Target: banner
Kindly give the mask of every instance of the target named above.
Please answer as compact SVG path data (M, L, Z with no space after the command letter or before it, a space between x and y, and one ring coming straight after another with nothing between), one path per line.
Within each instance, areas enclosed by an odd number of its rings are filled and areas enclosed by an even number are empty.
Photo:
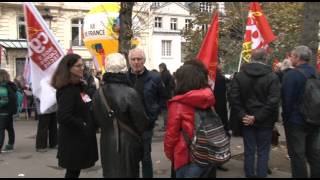
M46 23L34 5L30 2L24 2L23 6L26 25L26 29L28 45L28 51L30 59L30 63L31 85L33 94L40 99L40 112L43 113L49 108L56 103L55 93L55 89L50 85L50 80L64 54L62 49L57 42L54 37L52 33L49 29Z
M262 48L267 48L269 43L275 40L276 38L273 33L266 18L265 17L258 2L251 2L247 21L245 34L244 39L244 41L241 54L239 66L240 67L242 59L246 62L249 63L251 60L251 52L253 49Z
M218 14L216 11L213 15L212 21L207 33L203 41L199 52L197 56L198 59L203 62L206 67L208 70L210 79L214 81L215 81L216 77L216 69L218 62L218 29L219 25L218 18Z
M86 15L84 19L83 30L83 40L85 46L93 57L94 57L97 64L102 72L105 72L105 59L109 54L118 52L119 47L119 43L120 21L119 15L120 7L120 2L104 2L92 8ZM133 37L131 41L131 45L138 45L139 41L137 37Z

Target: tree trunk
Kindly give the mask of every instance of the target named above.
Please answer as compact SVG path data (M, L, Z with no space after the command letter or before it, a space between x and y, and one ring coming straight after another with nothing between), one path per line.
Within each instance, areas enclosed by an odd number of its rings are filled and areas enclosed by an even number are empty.
M131 40L133 36L132 29L132 14L134 2L121 2L121 7L119 15L120 17L120 23L119 42L119 52L125 56L127 61L127 66L129 66L128 59L128 53L131 48Z
M320 10L319 12L320 3L318 2L305 2L304 4L303 17L304 15L303 22L303 31L300 40L301 45L305 45L309 47L312 51L313 56L312 54L311 64L315 64L316 56L318 47L319 39L319 22Z

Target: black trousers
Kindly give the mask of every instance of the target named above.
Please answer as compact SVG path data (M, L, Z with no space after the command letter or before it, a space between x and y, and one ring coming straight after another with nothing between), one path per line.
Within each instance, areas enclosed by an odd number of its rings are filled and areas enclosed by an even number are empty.
M82 170L75 170L67 169L66 171L65 178L79 178L80 172Z
M53 148L54 147L57 145L57 126L56 113L54 112L55 113L45 114L39 114L38 129L37 128L36 143L36 148L38 149L42 149L47 148L48 142L48 133L49 135L49 147Z
M1 116L0 119L0 151L3 146L5 137L5 130L9 131L8 132L8 144L13 145L14 145L15 139L15 134L13 126L13 118L9 116Z

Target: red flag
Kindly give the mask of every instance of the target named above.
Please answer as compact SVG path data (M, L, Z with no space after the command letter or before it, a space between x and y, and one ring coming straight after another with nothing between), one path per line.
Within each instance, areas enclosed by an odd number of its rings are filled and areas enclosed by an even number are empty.
M30 2L24 2L23 6L26 24L26 29L28 45L28 49L30 60L30 68L32 87L32 91L34 95L40 99L40 111L43 113L49 108L56 103L55 90L50 84L51 77L53 74L61 59L63 58L64 54L62 49L59 45L49 28L47 24L42 17L34 5Z
M258 2L251 2L250 5L249 13L247 21L246 30L244 38L243 48L241 54L242 52L242 57L246 62L250 62L251 60L251 52L253 49L262 48L267 48L269 43L275 40L276 38L273 33L271 28L264 15Z
M204 63L209 72L209 76L211 80L215 80L216 76L216 69L218 62L218 24L218 14L216 11L213 15L212 21L208 31L203 41L199 52L197 56L198 59Z

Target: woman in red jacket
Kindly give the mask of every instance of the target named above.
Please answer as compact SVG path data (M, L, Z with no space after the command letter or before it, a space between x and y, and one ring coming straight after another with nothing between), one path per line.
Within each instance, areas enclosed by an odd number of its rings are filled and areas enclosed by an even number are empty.
M185 64L178 69L175 76L176 84L175 95L168 103L168 122L164 142L164 150L166 155L173 163L177 178L199 177L204 172L204 168L191 162L191 155L187 143L184 138L181 129L183 129L188 135L191 140L193 136L195 108L204 109L214 106L214 96L212 91L208 85L208 72L204 66L200 61L194 60Z

